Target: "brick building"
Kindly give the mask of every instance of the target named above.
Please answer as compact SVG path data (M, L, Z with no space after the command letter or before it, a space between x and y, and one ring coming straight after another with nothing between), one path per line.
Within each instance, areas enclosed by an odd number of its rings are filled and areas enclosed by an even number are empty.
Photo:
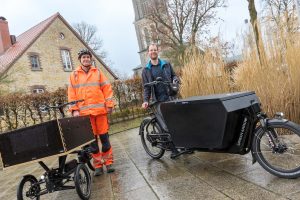
M89 48L88 46L62 16L57 13L31 28L17 37L10 35L7 21L4 17L0 17L0 91L5 92L16 92L20 91L30 93L36 93L46 91L52 91L60 87L65 87L68 83L69 76L73 69L77 68L80 64L77 58L77 52L83 48ZM93 52L93 64L101 69L111 82L118 78L101 59Z

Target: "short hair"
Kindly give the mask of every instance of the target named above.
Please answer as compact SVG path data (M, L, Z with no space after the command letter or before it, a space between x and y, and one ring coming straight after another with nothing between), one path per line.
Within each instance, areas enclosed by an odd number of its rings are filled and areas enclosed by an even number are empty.
M151 43L149 46L148 44L147 51L149 51L150 46L156 46L157 50L159 49L159 45L156 43Z

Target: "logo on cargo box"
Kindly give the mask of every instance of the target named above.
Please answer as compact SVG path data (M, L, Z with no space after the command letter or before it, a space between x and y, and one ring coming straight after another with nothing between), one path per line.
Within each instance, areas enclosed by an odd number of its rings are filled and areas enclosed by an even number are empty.
M246 124L247 126L247 121L248 121L246 117L245 117L243 122L239 137L237 144L239 146L240 146L245 132Z

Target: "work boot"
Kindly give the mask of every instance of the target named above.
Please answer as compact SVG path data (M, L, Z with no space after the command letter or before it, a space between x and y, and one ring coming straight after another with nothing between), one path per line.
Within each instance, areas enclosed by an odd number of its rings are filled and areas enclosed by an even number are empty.
M115 169L114 169L112 164L108 165L106 165L107 173L111 173L115 171Z
M104 167L99 167L101 168L96 168L94 172L94 176L99 176L103 174L104 173L103 168Z

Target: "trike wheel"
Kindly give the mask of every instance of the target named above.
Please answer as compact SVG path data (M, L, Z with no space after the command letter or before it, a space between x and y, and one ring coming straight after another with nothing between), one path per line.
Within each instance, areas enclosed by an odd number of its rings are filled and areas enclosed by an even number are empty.
M141 141L145 150L152 158L157 159L161 158L164 154L165 150L159 147L157 141L159 141L159 137L157 136L151 136L151 134L160 134L162 133L161 129L157 123L157 122L154 121L150 119L147 119L143 121L140 127L140 131Z
M25 175L19 184L17 191L17 200L23 200L28 199L33 200L31 199L39 200L40 198L40 194L39 196L40 190L40 185L39 185L37 180L34 176L30 175Z
M86 164L79 164L76 169L74 177L74 179L76 191L80 198L84 200L88 200L91 194L91 179L89 171L85 165Z
M252 153L255 158L263 168L272 174L279 177L286 178L296 178L300 176L300 129L299 125L289 121L278 121L274 122L268 122L267 132L260 127L256 131L252 145ZM275 146L272 147L272 142L269 141L274 141Z

